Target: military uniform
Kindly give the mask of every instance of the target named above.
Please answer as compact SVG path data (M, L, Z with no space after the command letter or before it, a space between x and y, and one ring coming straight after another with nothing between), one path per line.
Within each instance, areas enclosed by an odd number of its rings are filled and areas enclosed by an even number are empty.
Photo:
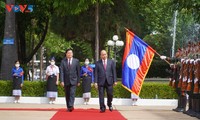
M196 117L200 119L200 43L199 41L196 45L190 42L189 42L187 47L183 49L183 48L178 50L176 54L176 58L170 58L166 59L166 56L160 56L161 59L165 59L169 61L174 64L171 64L170 67L171 67L170 74L171 74L170 79L170 84L168 84L174 88L175 88L176 92L178 96L178 105L176 109L173 109L174 111L181 112L183 111L183 113ZM188 109L186 109L186 105L188 104ZM188 102L186 98L186 96L188 98ZM181 58L181 63L180 61Z
M178 104L177 108L173 109L173 111L179 112L183 112L185 110L186 104L186 97L184 93L183 95L180 84L182 82L182 78L181 80L182 76L181 73L183 68L181 67L183 67L181 63L181 59L177 58L168 58L167 60L171 62L172 63L174 63L170 65L171 71L171 76L170 80L172 80L169 82L172 82L172 87L176 89L175 90L178 96Z

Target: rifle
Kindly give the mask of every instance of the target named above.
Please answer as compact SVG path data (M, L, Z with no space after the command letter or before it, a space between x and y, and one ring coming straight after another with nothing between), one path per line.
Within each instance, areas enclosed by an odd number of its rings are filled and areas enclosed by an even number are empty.
M194 65L193 61L195 60L191 59L189 65L189 74L187 87L186 91L191 91L192 84L193 76L193 69Z
M170 73L169 84L169 86L172 86L173 76L173 72L174 74L173 70L174 72L173 64L170 65L170 70L167 71Z
M169 81L169 86L172 86L172 78L170 78Z
M187 85L188 76L189 64L188 60L186 60L186 61L183 72L183 81L181 87L182 85L181 89L182 91L186 91Z
M172 75L170 81L169 86L173 86L171 87L176 88L176 78L177 72L177 68L176 64L172 64L171 67L172 71Z
M200 93L199 88L199 84L200 74L199 76L200 72L200 62L197 58L197 60L195 60L194 65L194 77L195 75L194 82L194 88L193 93L196 94Z
M185 64L185 61L182 61L181 64L179 76L178 88L181 88L183 79L183 72Z

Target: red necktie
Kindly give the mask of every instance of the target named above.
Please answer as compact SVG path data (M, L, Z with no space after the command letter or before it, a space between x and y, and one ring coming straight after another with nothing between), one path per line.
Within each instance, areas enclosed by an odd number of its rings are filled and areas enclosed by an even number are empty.
M104 59L104 70L106 70L106 63Z

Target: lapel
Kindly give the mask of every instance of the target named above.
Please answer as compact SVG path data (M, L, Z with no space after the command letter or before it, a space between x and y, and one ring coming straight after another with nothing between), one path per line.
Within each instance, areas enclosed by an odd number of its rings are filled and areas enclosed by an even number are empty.
M108 58L107 61L106 71L109 66L110 66L111 62Z
M69 66L73 67L74 63L74 58L72 58L71 63L71 65Z
M101 58L100 63L103 70L104 70L103 60Z

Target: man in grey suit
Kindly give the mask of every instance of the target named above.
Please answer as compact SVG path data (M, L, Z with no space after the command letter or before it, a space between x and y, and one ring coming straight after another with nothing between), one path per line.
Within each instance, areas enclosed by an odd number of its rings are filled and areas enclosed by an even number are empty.
M60 73L61 85L62 86L65 88L65 94L67 109L70 113L71 112L74 110L74 102L75 98L76 86L79 86L80 84L80 67L79 60L75 58L73 58L73 51L71 49L67 49L65 55L66 53L66 57L61 61L60 69Z
M114 110L113 109L112 105L113 95L113 85L115 85L117 84L116 75L116 68L115 61L111 60L112 59L107 59L107 52L104 50L102 50L100 55L101 59L102 60L97 61L95 65L95 87L98 88L99 93L99 97L100 111L101 113L105 112L106 108L106 107L104 103L104 92L106 88L107 98L107 106L108 106L110 111Z

